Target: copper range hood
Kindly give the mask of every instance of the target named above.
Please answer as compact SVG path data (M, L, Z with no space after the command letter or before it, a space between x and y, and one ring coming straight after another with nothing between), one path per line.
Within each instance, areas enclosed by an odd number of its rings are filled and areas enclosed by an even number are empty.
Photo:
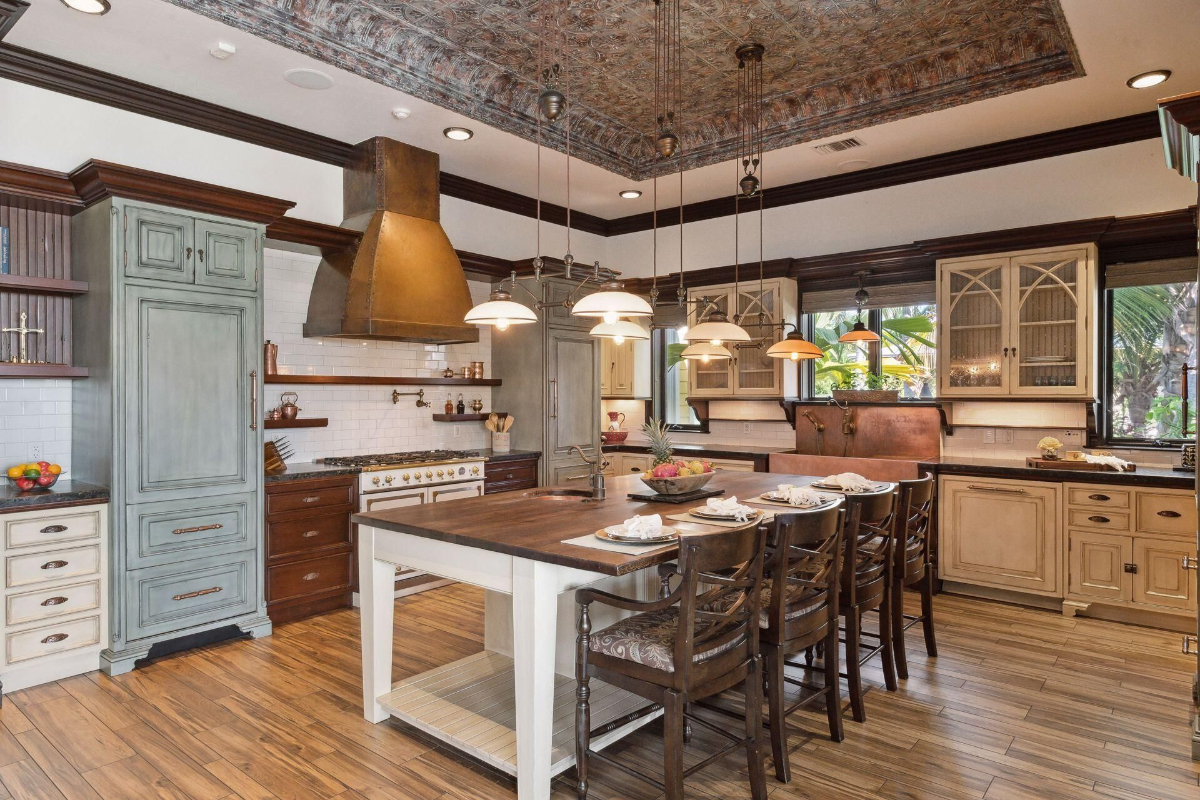
M473 304L464 272L455 251L440 224L439 155L379 136L356 145L354 162L344 170L344 227L364 232L356 250L323 259L316 272L303 334L307 337L336 337L446 344L479 341L479 329L462 321Z

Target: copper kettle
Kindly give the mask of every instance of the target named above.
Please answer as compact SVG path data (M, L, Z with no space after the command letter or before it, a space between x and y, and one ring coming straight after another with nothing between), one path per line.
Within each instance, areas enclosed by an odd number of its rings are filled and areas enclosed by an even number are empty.
M298 394L294 392L285 392L280 395L281 402L280 409L283 419L290 420L296 419L301 409L295 404L298 399Z

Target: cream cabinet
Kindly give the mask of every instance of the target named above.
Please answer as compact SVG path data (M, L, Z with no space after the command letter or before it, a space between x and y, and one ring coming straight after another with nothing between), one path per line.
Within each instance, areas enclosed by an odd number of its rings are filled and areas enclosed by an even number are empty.
M602 339L601 344L601 398L646 398L650 397L651 365L651 344L649 340L626 340L619 344L611 339Z
M100 651L106 643L108 623L108 505L102 504L16 512L0 515L4 566L4 613L2 629L4 648L0 671L4 691L11 692L98 669L100 665Z
M688 290L689 301L707 297L711 305L693 304L688 318L689 326L694 326L706 310L718 309L750 334L752 341L738 346L729 345L733 359L705 362L693 361L689 368L693 375L690 397L786 397L798 395L798 365L784 359L769 358L766 354L767 349L782 338L781 326L783 322L796 322L797 291L795 282L784 277L764 281L750 280L741 283L735 288L733 284L699 287Z
M939 397L972 397L1089 398L1095 395L1097 341L1094 333L1096 248L1090 244L1059 248L1047 248L977 257L939 260L937 264Z
M947 477L941 479L939 506L939 575L945 580L998 589L1055 597L1062 597L1060 554L1062 550L1060 518L1060 484L1029 481Z

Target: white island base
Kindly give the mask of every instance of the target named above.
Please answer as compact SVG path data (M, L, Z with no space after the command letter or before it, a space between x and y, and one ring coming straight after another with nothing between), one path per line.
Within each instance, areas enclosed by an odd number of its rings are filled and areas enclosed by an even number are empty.
M574 708L575 588L596 584L630 597L653 598L656 586L653 569L617 578L408 534L360 525L359 553L365 718L376 723L393 716L483 762L517 777L519 800L547 800L552 777L574 765ZM395 683L391 681L394 605L392 587L397 564L485 588L485 651ZM647 700L593 680L591 706L593 731L648 705ZM592 749L599 750L660 715L656 710L592 738ZM593 631L611 624L617 616L593 615ZM420 641L411 642L414 651L423 647Z

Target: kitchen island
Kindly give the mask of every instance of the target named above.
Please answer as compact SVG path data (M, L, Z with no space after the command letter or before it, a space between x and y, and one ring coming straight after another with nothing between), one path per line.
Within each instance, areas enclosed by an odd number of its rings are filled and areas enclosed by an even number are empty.
M506 493L462 500L451 508L427 506L358 514L363 667L364 717L375 723L394 716L495 767L517 776L520 800L548 799L552 777L574 765L574 680L566 666L573 663L573 592L579 587L602 583L607 589L646 599L653 597L657 583L652 567L672 559L678 547L650 548L644 553L632 555L566 543L638 514L680 514L690 506L632 501L626 494L647 489L637 476L610 479L606 500L546 494L550 489ZM391 677L394 603L390 584L396 564L403 564L511 597L511 613L489 600L485 620L485 651L394 684ZM759 473L719 471L708 486L745 500L772 489L780 482L810 483L814 478ZM627 692L592 682L593 725L598 728L648 704ZM591 739L598 750L658 715L655 711ZM702 535L722 530L711 526L668 521L685 535ZM596 631L614 621L594 619ZM508 639L518 645L504 653Z

